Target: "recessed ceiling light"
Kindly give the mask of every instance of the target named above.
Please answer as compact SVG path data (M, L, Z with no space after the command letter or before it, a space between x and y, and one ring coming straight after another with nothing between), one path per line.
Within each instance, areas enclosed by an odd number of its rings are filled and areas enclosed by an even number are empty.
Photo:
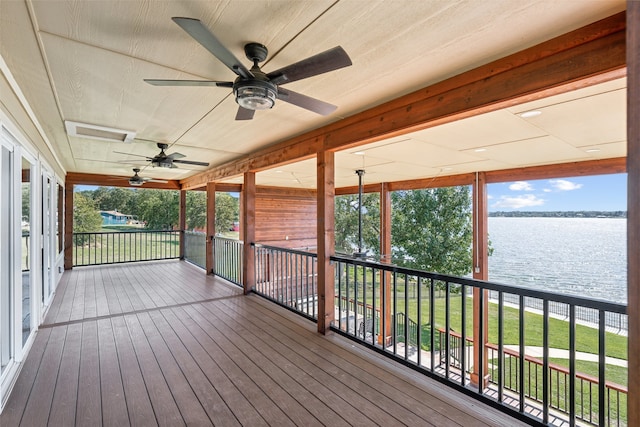
M591 149L587 149L586 152L589 153L599 152L601 150L597 148L593 148Z
M478 152L484 152L488 150L485 148L478 148L473 151Z
M529 110L531 111L527 111L520 113L519 112L519 116L523 118L530 118L538 116L542 114L542 112L538 110Z
M276 170L275 173L281 173L284 171L280 170Z
M365 155L365 151L358 151L356 152L352 153L355 155Z

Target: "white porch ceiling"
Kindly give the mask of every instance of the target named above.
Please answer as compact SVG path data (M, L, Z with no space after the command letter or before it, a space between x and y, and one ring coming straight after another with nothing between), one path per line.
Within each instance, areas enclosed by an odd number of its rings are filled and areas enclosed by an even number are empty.
M338 120L624 10L624 0L493 0L488 2L415 0L395 1L327 0L231 1L55 0L3 0L0 4L0 52L43 127L67 171L127 176L134 166L146 165L143 157L157 154L156 141L171 144L169 152L182 152L186 158L218 165L264 147ZM625 156L625 80L619 80L383 141L337 154L336 186L350 186L358 182L353 170L365 167L367 183L431 177L469 172ZM326 118L280 101L272 110L257 112L253 121L235 122L236 105L229 89L210 87L154 87L143 82L143 78L233 80L234 74L169 19L173 16L198 17L245 65L250 65L243 52L243 44L253 40L267 45L270 54L262 69L269 72L340 44L351 57L354 66L289 84L287 88L338 105L338 110ZM315 187L315 160L308 160L258 173L257 184ZM135 131L138 138L129 144L67 136L64 120ZM148 167L142 175L165 179L182 179L206 169L201 167L166 169ZM525 120L516 113L538 108L543 114Z

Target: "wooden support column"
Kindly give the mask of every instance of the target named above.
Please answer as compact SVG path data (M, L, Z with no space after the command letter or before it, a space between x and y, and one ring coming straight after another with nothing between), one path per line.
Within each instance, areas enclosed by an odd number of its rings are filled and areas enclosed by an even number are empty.
M207 205L206 210L206 250L205 268L207 274L215 274L215 254L213 250L213 239L216 233L215 226L215 202L216 186L215 182L208 182L206 186Z
M380 246L381 262L391 264L391 231L392 227L391 206L391 192L389 188L389 183L382 183L380 190ZM391 314L391 272L384 272L380 282L380 305L384 300L386 303L381 309L381 313L384 317L384 321L380 320L380 325L385 324L385 330L382 334L378 335L378 343L382 345L384 336L384 346L389 344L391 337L391 327L392 323Z
M184 261L185 255L185 240L186 218L186 190L179 190L179 225L180 237L179 258Z
M251 246L251 243L255 243L255 203L256 195L255 172L245 172L243 189L241 195L243 209L241 214L242 218L241 230L243 230L244 249L243 270L243 285L245 294L249 293L253 288L255 284L255 265L254 250Z
M70 270L73 268L73 223L74 201L74 185L66 181L65 186L64 233L64 270Z
M640 426L640 356L640 292L640 123L638 119L640 115L640 1L627 1L626 17L627 21L626 47L627 57L627 150L628 192L627 240L628 298L627 308L628 312L628 395L627 399L628 417L627 426Z
M317 325L319 333L326 334L330 331L330 327L335 317L335 280L334 269L330 259L335 250L335 213L334 209L335 201L334 164L334 152L325 152L317 153L317 241L318 283L318 320Z
M488 218L486 173L480 171L476 176L472 187L473 209L473 278L479 280L488 280ZM486 380L481 383L485 388L488 370L487 350L484 345L487 341L488 327L488 292L473 288L473 370L470 376L472 384L476 386L480 385L479 366L483 365L483 372ZM480 305L480 295L482 291L484 304ZM483 339L480 341L481 331ZM482 349L482 361L480 359Z

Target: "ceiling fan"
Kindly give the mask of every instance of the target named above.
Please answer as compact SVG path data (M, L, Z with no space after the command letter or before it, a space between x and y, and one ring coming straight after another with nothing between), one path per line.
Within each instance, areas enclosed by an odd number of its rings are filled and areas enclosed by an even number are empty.
M209 162L203 162L184 160L180 160L186 156L178 152L167 154L165 152L169 145L165 143L157 143L158 148L160 148L160 153L153 157L143 156L141 155L114 151L115 153L129 155L131 156L144 157L150 162L153 167L174 168L178 168L174 163L202 166L209 166Z
M238 76L233 82L223 82L203 80L175 80L143 79L147 83L158 86L214 86L231 88L239 107L235 120L251 120L256 110L271 109L278 99L322 115L327 115L333 112L338 106L279 87L285 84L352 65L350 58L342 48L338 46L272 72L264 73L258 64L266 59L268 52L267 48L259 43L249 43L244 46L246 57L254 63L249 71L198 19L178 17L173 17L172 20L222 62Z
M146 182L166 183L169 181L164 180L160 180L146 177L142 177L139 175L140 169L138 168L133 168L134 174L133 176L129 178L129 184L133 186L141 186Z

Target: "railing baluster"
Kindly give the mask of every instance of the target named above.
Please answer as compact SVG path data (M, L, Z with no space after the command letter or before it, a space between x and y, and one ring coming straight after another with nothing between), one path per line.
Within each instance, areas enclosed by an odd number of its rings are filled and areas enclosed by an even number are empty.
M502 404L504 396L503 394L504 380L504 332L504 294L501 290L498 294L498 401Z
M465 285L462 285L461 290L461 351L460 355L461 373L461 384L463 387L466 383L466 376L467 372L466 365L466 289Z
M429 313L430 335L430 340L431 372L433 373L435 369L435 335L436 331L435 324L435 292L434 279L430 277L429 282L430 282L429 289ZM442 342L440 340L439 344L440 348L442 346Z
M519 298L519 358L518 370L519 380L518 384L519 392L519 412L525 412L525 398L524 375L525 338L525 304L524 295L520 295Z
M445 377L449 380L450 372L450 314L450 288L449 283L447 280L445 283Z
M409 322L409 302L408 304L409 296L408 292L409 288L409 280L407 274L404 274L404 299L405 303L404 312L405 313L404 318L405 322L404 323L404 329L405 351L405 357L404 355L405 360L408 360L409 354L410 339Z
M569 308L570 312L569 327L569 382L570 380L569 387L569 417L570 427L575 425L576 410L575 405L576 390L575 385L576 375L575 356L576 350L575 305L570 303Z
M605 420L605 404L606 366L606 327L605 310L599 310L599 322L598 345L598 358L599 362L598 375L598 403L599 407L598 414L598 424L603 427Z
M549 408L550 404L549 399L549 388L550 390L549 377L549 300L545 298L543 301L543 423L547 424L549 421Z
M387 347L387 327L388 329L387 320L387 309L389 302L386 297L387 295L387 290L390 285L388 282L388 275L386 271L381 273L381 305L382 327L382 349L386 351Z
M418 276L417 279L417 316L418 320L417 337L417 341L416 345L417 349L417 365L420 366L422 365L421 355L422 351L422 313L421 309L422 303L422 295L421 291L422 285L422 277Z
M394 320L392 327L393 353L395 356L397 353L397 325L398 321L397 300L397 286L398 288L397 279L397 275L395 270L392 274L392 286L393 294L392 292L393 308L393 312L392 317Z

